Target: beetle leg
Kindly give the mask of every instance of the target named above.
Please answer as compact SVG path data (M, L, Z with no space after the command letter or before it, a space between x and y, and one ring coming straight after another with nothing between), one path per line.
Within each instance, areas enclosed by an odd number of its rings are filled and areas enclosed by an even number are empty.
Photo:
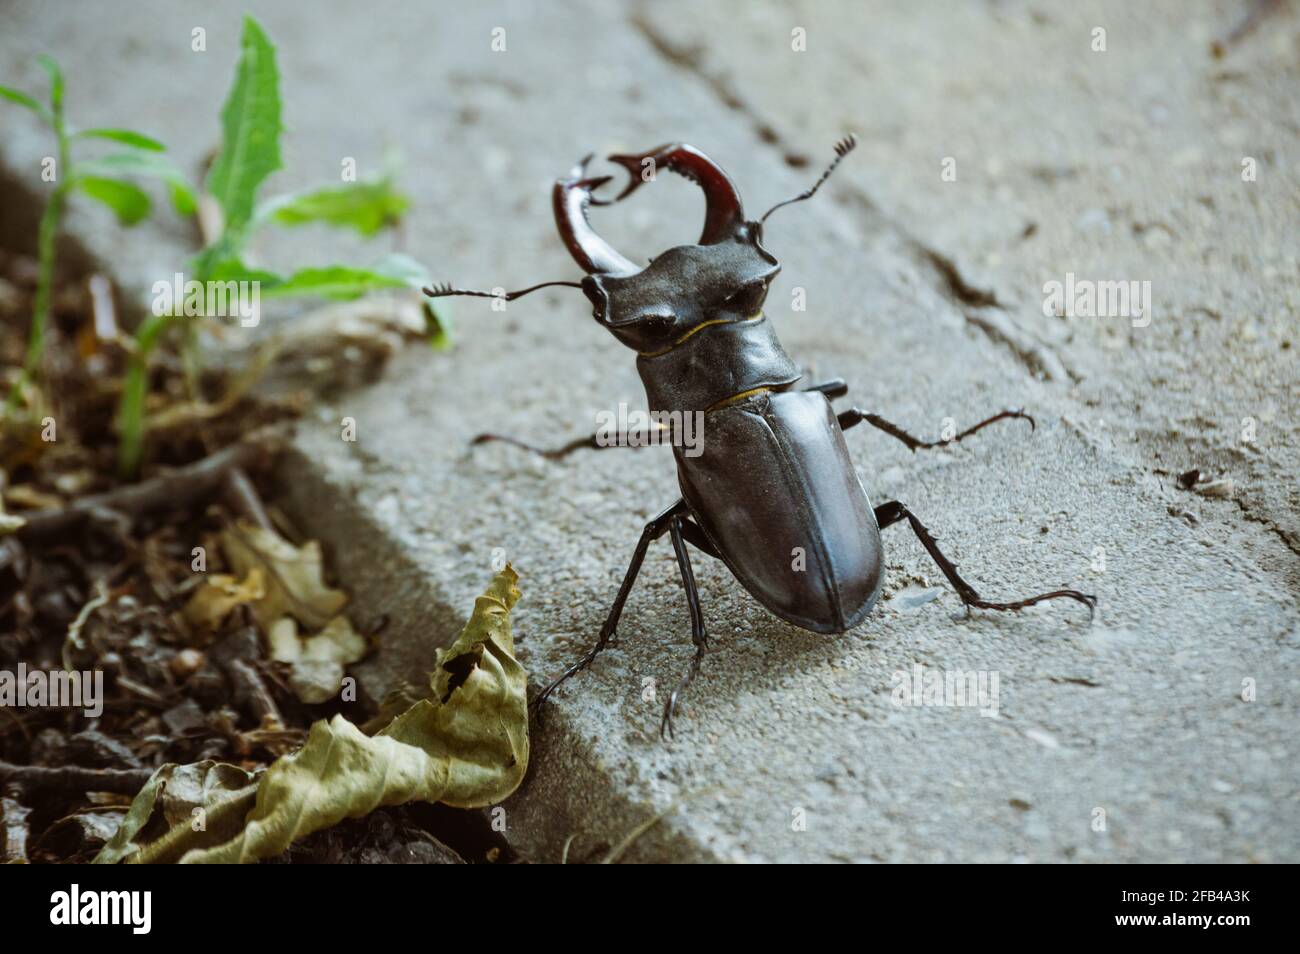
M913 451L945 446L959 442L968 436L995 422L1005 419L1023 419L1029 422L1032 430L1036 428L1036 423L1032 417L1019 408L1008 408L970 427L951 438L934 441L923 441L914 437L896 425L876 414L862 411L857 408L850 408L837 416L841 429L846 430L864 421L901 441Z
M848 391L848 384L842 379L837 378L819 384L813 385L803 390L814 391L822 393L826 395L828 399L833 399L845 396Z
M714 558L721 559L720 553L698 524L688 517L684 516L681 519L681 527L682 533L686 540L701 551Z
M587 437L575 438L556 448L544 448L533 445L514 437L492 433L482 433L475 436L471 442L471 446L494 441L504 442L531 452L551 460L559 460L578 450L589 449L600 450L616 447L638 447L653 446L655 441L666 442L669 429L661 425L652 424L649 430L633 432L641 435L635 444L627 439L627 432L616 435L616 439L610 440L607 432L599 431ZM602 434L608 439L602 441Z
M680 499L645 525L613 605L600 632L595 646L557 678L545 687L532 702L531 708L538 711L549 696L566 680L589 666L594 659L609 643L614 636L621 613L639 572L650 543L668 531L676 518L687 510L684 500Z
M977 591L958 574L957 568L940 550L928 530L905 505L897 501L892 501L876 507L874 512L878 526L883 529L903 519L907 520L920 542L954 588L969 612L970 607L1006 611L1016 611L1043 601L1056 598L1071 598L1088 606L1092 618L1098 598L1070 589L1058 590L1009 603L990 602L981 598Z
M672 516L669 527L672 541L681 573L691 619L692 639L696 649L689 668L672 692L664 707L660 729L661 737L673 738L673 716L679 696L691 683L699 671L702 660L707 651L708 639L683 529L683 516Z
M598 450L621 445L613 444L601 444L597 442L598 435L576 438L559 447L549 449L536 446L510 436L491 433L482 433L475 436L471 442L471 446L494 441L504 442L531 452L551 460L561 459L578 450L589 448Z

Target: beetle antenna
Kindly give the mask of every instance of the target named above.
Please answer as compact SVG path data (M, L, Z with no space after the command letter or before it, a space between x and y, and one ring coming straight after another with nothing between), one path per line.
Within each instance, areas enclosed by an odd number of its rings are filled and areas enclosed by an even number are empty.
M580 283L568 281L552 281L542 283L520 290L499 295L494 292L488 291L467 290L454 288L448 283L437 284L431 287L425 287L421 290L427 297L467 296L489 298L501 298L508 302L545 287L560 286L582 288Z
M836 144L834 148L836 157L830 164L813 186L804 192L792 198L780 202L767 211L760 220L760 225L775 211L784 206L811 198L827 180L842 160L846 156L857 146L856 136L850 133Z

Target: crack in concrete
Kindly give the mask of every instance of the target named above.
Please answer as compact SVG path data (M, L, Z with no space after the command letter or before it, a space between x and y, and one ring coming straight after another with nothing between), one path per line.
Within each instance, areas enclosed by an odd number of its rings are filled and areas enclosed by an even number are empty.
M916 248L938 272L950 293L958 302L975 307L992 307L1006 310L993 291L982 289L974 286L967 281L951 258L917 241Z
M1238 496L1234 496L1232 500L1237 506L1243 516L1247 521L1259 524L1278 537L1289 550L1300 556L1300 539L1295 538L1292 533L1279 525L1273 520L1255 512L1249 503Z
M925 243L898 222L882 212L866 193L851 184L844 188L855 203L871 220L895 234L914 255L923 272L931 274L934 287L952 300L968 323L1009 353L1031 376L1044 381L1077 382L1081 377L1068 368L1056 351L1014 323L995 291L978 287L967 279L951 257ZM747 102L726 79L708 70L704 63L704 48L698 45L684 46L667 37L638 10L630 14L629 21L657 53L670 63L695 75L730 109L742 114L752 123L755 134L762 142L779 150L785 162L796 169L810 165L809 157L789 147L787 140Z

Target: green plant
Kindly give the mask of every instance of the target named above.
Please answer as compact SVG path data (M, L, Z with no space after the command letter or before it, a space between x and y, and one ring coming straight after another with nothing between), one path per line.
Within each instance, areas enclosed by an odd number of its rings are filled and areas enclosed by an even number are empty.
M68 196L75 191L110 207L122 225L134 225L150 214L151 198L131 180L140 177L160 178L169 185L173 204L184 215L195 210L195 197L189 184L176 167L162 155L165 147L153 138L134 131L117 128L73 129L64 121L64 77L56 62L46 55L37 58L49 78L50 90L48 106L17 90L0 85L0 97L27 108L48 125L56 137L57 154L44 160L42 176L55 184L43 211L38 230L38 282L34 298L27 350L23 369L6 402L5 415L14 414L29 385L39 377L49 316L57 241ZM106 140L128 147L129 151L73 162L72 145L82 140Z
M222 214L218 234L189 263L190 277L199 282L257 281L261 299L304 295L347 300L378 289L419 287L429 281L423 267L404 255L391 255L368 267L337 265L304 269L285 275L247 265L244 254L253 235L268 225L295 226L313 222L354 229L367 237L398 221L410 202L394 188L391 175L372 181L364 181L273 198L259 205L256 196L264 180L280 167L281 102L275 48L257 21L244 17L240 59L221 113L222 147L207 176L205 191L214 198ZM149 354L178 315L174 309L169 313L152 315L140 325L119 408L119 470L127 477L138 472L145 432L144 407L147 394ZM438 327L430 312L431 329ZM193 325L187 340L193 342Z

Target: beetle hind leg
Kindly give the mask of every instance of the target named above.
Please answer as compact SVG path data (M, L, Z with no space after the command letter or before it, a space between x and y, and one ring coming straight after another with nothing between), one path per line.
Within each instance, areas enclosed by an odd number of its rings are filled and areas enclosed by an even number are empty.
M905 518L920 542L954 588L969 612L970 607L1003 611L1016 611L1047 600L1059 598L1073 599L1086 605L1092 618L1098 598L1072 589L1062 589L1011 602L992 602L983 599L976 590L959 575L956 566L940 550L928 530L905 505L897 501L892 501L876 507L874 512L879 527L883 529Z

